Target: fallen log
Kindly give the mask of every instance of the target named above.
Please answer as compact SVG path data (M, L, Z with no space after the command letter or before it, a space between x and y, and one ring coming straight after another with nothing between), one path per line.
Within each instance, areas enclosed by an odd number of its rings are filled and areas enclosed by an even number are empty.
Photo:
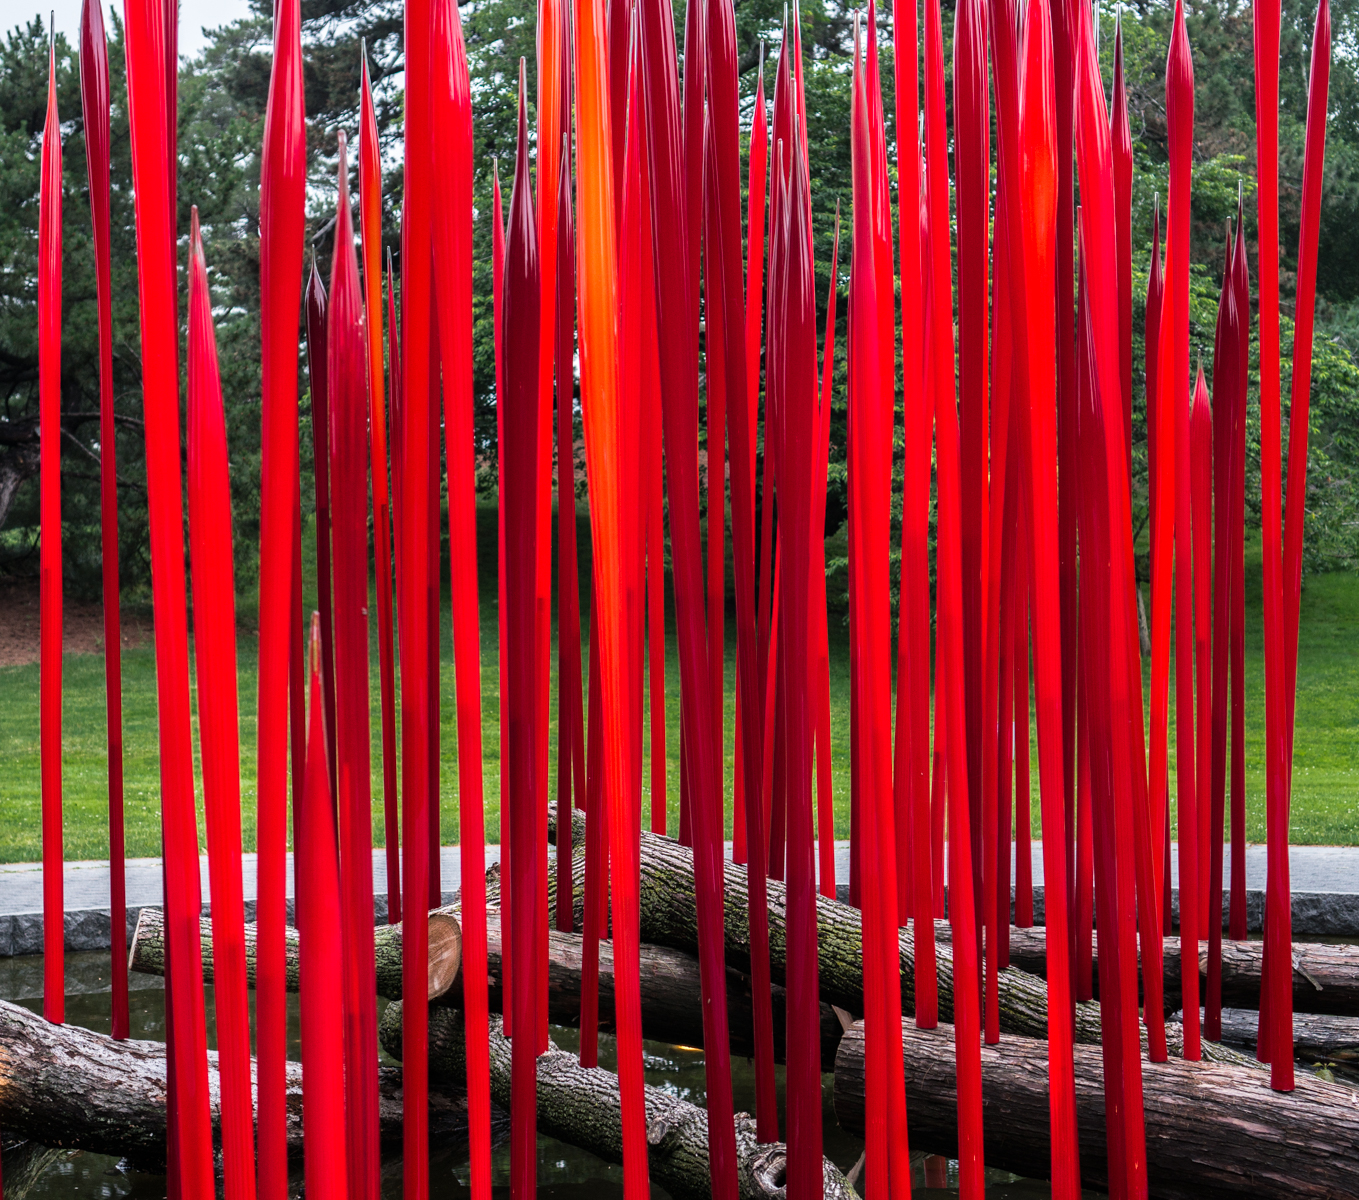
M702 1010L693 1000L700 993L698 960L682 951L645 944L641 948L641 992L643 1037L675 1045L703 1045ZM582 936L548 931L548 1021L559 1026L579 1027L582 961ZM728 1012L732 1054L749 1057L754 1053L753 1010L750 978L728 967ZM136 930L131 952L132 968L145 974L164 975L163 921L158 910L145 910ZM489 1006L492 1012L503 1012L502 930L500 912L492 907L487 914ZM604 1032L614 1032L613 943L604 941L600 946L599 1025ZM825 1071L832 1070L843 1026L830 1004L821 1005L822 1060ZM778 1061L783 1061L785 990L776 984L773 991L775 1049ZM298 943L296 930L289 930L287 987L296 991ZM462 1007L461 974L431 1000ZM205 979L211 982L212 936L206 922L201 931ZM443 925L456 925L455 909L444 909L431 914ZM400 925L384 929L384 942L400 947ZM399 989L399 975L394 988L389 974L379 972L379 988ZM247 945L254 945L254 925L247 925Z
M1324 943L1293 943L1293 991L1295 1012L1359 1017L1359 946ZM1222 998L1224 1006L1241 1009L1259 1009L1263 945L1262 941L1224 941L1222 945ZM1010 932L1010 964L1034 975L1046 975L1045 930L1041 927L1021 929L1013 926ZM1179 937L1163 938L1166 1013L1176 1011L1181 1006L1181 950ZM1207 973L1207 942L1199 950L1200 995L1205 994ZM946 922L936 921L936 937L946 942L952 939ZM1097 968L1098 948L1094 946L1093 961ZM1095 974L1096 995L1099 975Z
M1299 1061L1313 1063L1359 1061L1359 1017L1295 1013L1293 1020L1294 1056ZM1259 1011L1248 1009L1224 1009L1222 1013L1222 1039L1224 1043L1247 1048L1254 1052L1259 1022Z
M1359 1196L1359 1094L1300 1072L1294 1093L1274 1093L1259 1073L1246 1068L1174 1060L1143 1066L1149 1194L1162 1200L1203 1200L1250 1195L1253 1200L1328 1200ZM1013 1037L982 1048L986 1166L1045 1179L1050 1169L1047 1046L1039 1041ZM949 1025L923 1031L904 1021L902 1034L911 1148L955 1157L957 1151L954 1032ZM1101 1054L1097 1047L1075 1047L1077 1114L1083 1184L1096 1189L1108 1184ZM862 1136L864 1128L864 1040L862 1023L856 1023L842 1038L835 1069L834 1104L841 1127Z
M453 909L438 909L429 914L429 938L428 998L432 1000L446 992L458 974L461 962L461 928ZM163 909L141 908L128 960L131 971L164 976L165 951ZM400 925L383 925L375 929L375 957L378 995L388 999L400 999L402 995L402 938ZM297 992L299 974L298 931L290 926L286 931L286 986L288 991ZM200 941L205 982L213 982L214 964L211 919L200 918ZM245 927L247 986L254 988L256 962L256 925L248 922Z
M582 1068L576 1056L550 1046L536 1061L538 1131L587 1150L608 1162L622 1162L621 1099L617 1075L602 1068ZM704 1200L711 1195L708 1150L707 1114L705 1110L656 1087L645 1089L650 1176L677 1200ZM755 1139L755 1120L747 1114L736 1114L736 1129L739 1195L744 1200L783 1197L787 1149L780 1143L760 1144ZM429 1035L430 1079L452 1084L465 1076L465 1028L459 1011L438 1005L430 1006ZM511 1085L511 1047L498 1017L492 1017L490 1033L492 1098L499 1104L508 1105ZM401 1005L395 1002L386 1008L378 1027L383 1048L394 1058L401 1059ZM827 1200L851 1200L855 1190L832 1162L823 1160L823 1193Z
M166 1051L163 1043L137 1040L120 1041L71 1025L53 1025L20 1006L0 1001L0 1129L50 1147L74 1148L121 1157L144 1169L163 1169L166 1158ZM430 1093L430 1145L465 1154L467 1150L467 1102L460 1088L444 1088ZM402 1135L401 1070L380 1067L379 1126L381 1142L399 1149ZM288 1063L287 1136L290 1153L302 1154L302 1070L297 1062ZM209 1053L209 1082L214 1138L220 1137L220 1095L216 1053ZM493 1132L501 1139L508 1136L508 1118L498 1110L493 1116Z
M697 921L691 850L672 839L642 831L640 853L640 930L642 942L697 953ZM857 1016L864 1011L863 999L861 927L859 910L819 894L816 898L820 999ZM998 992L1001 1031L1037 1039L1047 1039L1047 988L1043 979L1012 966L999 973ZM725 933L726 962L738 970L748 970L750 957L746 867L725 862ZM767 885L771 974L776 983L786 981L785 884L772 878ZM908 927L899 931L900 976L903 1012L914 1013L914 935ZM948 947L938 947L937 968L940 1020L953 1019L953 961ZM1087 1002L1075 1005L1075 1041L1096 1046L1102 1041L1099 1004ZM1243 1064L1249 1061L1235 1049L1204 1041L1203 1053L1205 1060ZM584 846L585 814L573 810L573 846ZM1177 1030L1167 1029L1170 1055L1182 1053L1182 1038ZM556 871L549 874L550 903L555 903ZM573 880L583 879L583 858L578 868L573 854ZM555 838L555 805L549 813L549 838Z

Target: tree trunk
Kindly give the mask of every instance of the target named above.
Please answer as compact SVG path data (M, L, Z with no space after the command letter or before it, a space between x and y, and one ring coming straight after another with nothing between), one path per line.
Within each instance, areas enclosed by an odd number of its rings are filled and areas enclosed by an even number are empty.
M72 1025L53 1025L20 1006L0 1001L0 1128L47 1146L73 1148L122 1157L149 1169L163 1169L166 1158L166 1051L163 1043L137 1040L118 1041ZM447 1088L430 1094L430 1144L467 1154L466 1098L460 1089ZM379 1122L381 1142L400 1148L402 1132L401 1070L395 1068L380 1068ZM300 1063L288 1063L287 1135L290 1153L302 1154L302 1073ZM214 1136L219 1138L220 1096L216 1053L209 1053L209 1080ZM508 1119L497 1111L494 1131L502 1140L508 1133Z
M457 976L461 961L461 929L453 908L430 912L429 929L429 999L434 999L446 992ZM142 908L134 931L129 969L142 973L164 976L164 912L158 908ZM402 942L400 925L382 925L375 930L377 994L388 999L400 999L402 992ZM286 929L286 986L288 991L297 992L299 973L299 939L296 927ZM213 941L210 917L202 917L200 921L200 938L205 982L211 982L214 977ZM256 957L256 925L247 922L245 930L247 985L254 988Z
M1164 1200L1202 1200L1249 1195L1255 1200L1326 1200L1359 1196L1359 1098L1353 1090L1300 1073L1294 1093L1276 1093L1258 1072L1239 1067L1174 1061L1143 1065L1149 1193ZM1027 1039L1011 1038L981 1049L985 1106L986 1166L1044 1179L1050 1170L1047 1046ZM950 1025L923 1031L904 1021L902 1035L912 1149L953 1156L957 1151L954 1032ZM1099 1189L1108 1185L1101 1053L1096 1047L1078 1046L1075 1050L1077 1108L1083 1184ZM861 1135L864 1128L864 1034L860 1022L843 1036L835 1070L835 1109L842 1127Z
M642 831L640 854L641 941L697 953L697 924L692 851L672 839ZM839 901L816 895L820 999L856 1015L863 1014L862 941L859 911ZM1047 1039L1046 981L1013 966L999 973L998 987L1001 1031L1037 1039ZM726 962L737 970L749 970L749 946L746 867L725 862L725 934ZM772 879L767 882L771 971L774 981L784 983L786 962L785 885ZM900 974L903 1011L914 1013L914 937L909 927L899 931ZM949 947L937 948L939 1019L953 1019L953 964ZM1075 1005L1075 1040L1083 1045L1101 1044L1100 1008L1096 1002ZM1233 1049L1205 1041L1202 1055L1210 1061L1244 1064L1250 1060ZM573 846L584 846L585 814L574 810ZM1166 1030L1171 1056L1182 1052L1182 1038L1176 1026ZM555 806L550 812L549 837L555 836ZM549 876L549 895L555 897L556 871ZM583 879L584 871L573 866L573 879Z
M641 996L644 1037L674 1045L703 1045L702 1011L693 1000L700 993L698 960L683 951L643 944L641 948ZM569 1027L579 1027L583 951L581 935L548 931L548 1022ZM738 1056L751 1057L755 1053L750 977L728 967L727 988L731 1051ZM135 933L131 956L134 971L163 976L163 921L159 910L145 910ZM487 914L489 1002L492 1012L503 1012L502 926L500 912L492 907ZM613 947L607 940L600 945L599 1020L601 1031L614 1031ZM821 1037L823 1070L832 1071L843 1025L830 1005L822 1004ZM783 1061L785 990L776 984L772 990L776 1059ZM383 928L378 957L400 962L400 925ZM288 987L296 991L298 940L296 930L288 930ZM212 936L207 921L201 931L205 980L212 980ZM461 974L438 996L440 1003L462 1007ZM399 988L399 974L379 969L379 993L386 996ZM247 926L247 944L251 949L250 970L253 983L254 925ZM456 920L448 908L435 914L445 921Z
M590 1151L605 1161L622 1162L621 1099L617 1075L601 1068L582 1068L576 1056L551 1047L537 1059L537 1123L540 1132ZM706 1111L661 1089L646 1087L650 1177L677 1200L704 1200L711 1195ZM747 1114L736 1115L739 1194L745 1200L783 1196L787 1152L782 1144L757 1144L754 1120ZM465 1029L460 1012L434 1004L429 1013L430 1080L461 1081L465 1074ZM511 1047L498 1017L492 1017L490 1032L492 1099L508 1108L511 1088ZM383 1048L395 1058L401 1058L401 1004L393 1002L384 1012L379 1029ZM823 1164L823 1192L827 1200L851 1200L855 1192L838 1168L827 1159Z
M1297 1060L1310 1063L1359 1061L1359 1018L1316 1014L1295 1014L1293 1020L1294 1055ZM1227 1043L1247 1047L1253 1052L1255 1048L1260 1014L1251 1009L1224 1009L1222 1013L1222 1040Z
M1359 1017L1359 946L1320 943L1293 943L1293 991L1295 1012ZM1224 1007L1259 1009L1263 941L1232 941L1224 939L1222 946L1222 993ZM1011 965L1035 975L1045 975L1045 930L1041 927L1022 929L1013 926L1010 931ZM1180 938L1165 937L1163 943L1166 1012L1176 1011L1181 1005ZM1205 941L1199 950L1200 996L1206 988L1207 946ZM936 936L951 941L947 922L936 922ZM1097 969L1098 950L1095 946L1093 961ZM1096 969L1095 985L1098 989L1098 974Z

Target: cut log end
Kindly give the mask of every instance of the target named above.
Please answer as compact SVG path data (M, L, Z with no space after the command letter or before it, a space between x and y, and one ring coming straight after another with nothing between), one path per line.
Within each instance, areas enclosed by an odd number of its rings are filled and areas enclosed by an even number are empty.
M462 935L460 925L456 917L448 910L436 910L429 913L428 956L428 999L433 1000L445 994L458 976L461 964Z

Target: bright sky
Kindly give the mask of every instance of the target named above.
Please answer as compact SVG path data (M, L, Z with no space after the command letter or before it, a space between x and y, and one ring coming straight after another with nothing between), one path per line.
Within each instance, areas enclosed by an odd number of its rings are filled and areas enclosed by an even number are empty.
M192 56L201 48L204 42L201 31L204 24L214 28L250 14L248 0L180 0L180 54ZM38 13L54 12L56 26L74 45L78 35L82 0L0 0L0 32L8 32L22 22L26 22ZM110 8L122 9L123 0L104 0L106 20Z

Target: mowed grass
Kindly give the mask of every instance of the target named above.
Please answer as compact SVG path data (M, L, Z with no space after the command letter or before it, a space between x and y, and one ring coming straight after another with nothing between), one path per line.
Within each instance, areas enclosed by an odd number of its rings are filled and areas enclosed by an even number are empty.
M1299 843L1359 844L1359 575L1325 575L1305 580L1300 631L1292 838ZM63 786L65 856L71 860L107 857L107 756L103 656L68 655L64 662ZM38 666L30 665L0 670L0 862L35 861L40 857ZM160 829L154 650L149 644L125 650L123 661L125 831L129 856L150 856L159 853ZM500 767L494 510L479 513L479 578L481 586L481 722L484 789L488 838L498 837ZM1246 662L1248 838L1264 838L1263 645L1257 547L1248 566ZM247 849L254 849L257 655L253 615L243 603L238 670L244 839ZM832 748L837 837L849 836L849 663L847 631L835 620L831 632ZM458 769L454 667L449 610L446 601L442 615L441 828L445 843L458 841ZM668 828L678 828L679 764L679 666L673 626L668 630L665 680L667 697L666 802ZM735 628L730 612L726 619L726 692L724 728L727 829L730 837L734 744ZM375 845L384 841L376 636L372 646L373 831ZM550 786L555 794L557 722L555 676L552 689ZM1032 826L1038 832L1036 736L1031 736ZM588 521L581 517L581 579L589 579ZM642 773L644 812L651 813L649 745Z

